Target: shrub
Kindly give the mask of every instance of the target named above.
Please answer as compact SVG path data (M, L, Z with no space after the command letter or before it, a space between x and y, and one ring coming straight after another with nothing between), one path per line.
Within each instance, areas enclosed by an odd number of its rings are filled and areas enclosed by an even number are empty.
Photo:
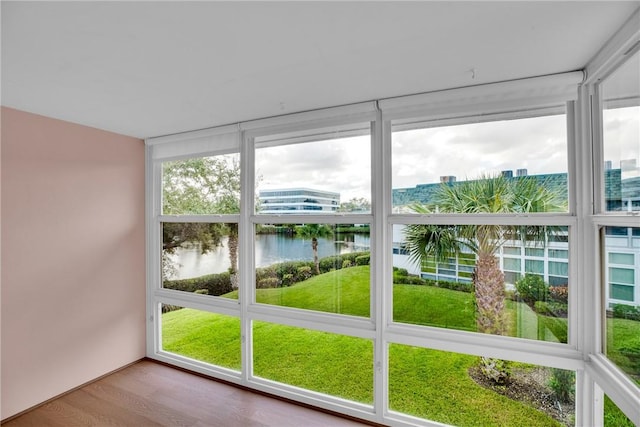
M369 265L370 263L370 254L365 254L367 255L361 255L355 258L355 261L356 265L360 266L365 265Z
M297 269L295 278L296 282L303 281L313 276L313 271L311 267L309 266L302 266Z
M343 270L344 268L348 268L352 266L352 262L349 260L344 260L342 264L342 265Z
M557 303L559 302L554 302L536 301L534 304L534 311L540 314L556 317L562 317L566 319L568 312L567 304Z
M394 276L400 276L398 277L404 276L408 276L409 274L407 269L402 268L394 267L393 272L394 270Z
M183 309L183 307L174 305L162 304L161 309L162 314L167 313L172 311L176 311L182 309Z
M282 278L282 285L285 286L291 286L294 282L294 275L292 274L284 274Z
M509 383L511 375L511 367L509 362L504 360L484 357L481 357L479 367L483 375L498 385L505 385Z
M640 321L640 307L633 306L624 304L613 304L612 311L614 318L619 318Z
M270 277L262 279L258 282L257 288L259 289L270 288L274 288L279 287L280 283L281 284L280 280L276 277Z
M540 276L526 273L524 277L517 281L515 285L518 295L529 305L533 307L536 301L545 301L548 299L549 291L548 286Z
M549 288L549 299L559 303L568 304L568 286L553 286Z
M558 400L564 402L569 402L574 392L575 374L571 371L562 369L552 368L552 376L549 382L549 385Z
M163 286L164 288L178 290L188 292L207 289L208 295L217 296L233 291L229 272L223 272L225 273L207 275L199 277L186 279L164 281Z
M208 289L199 289L194 291L195 294L199 294L208 295L209 293Z

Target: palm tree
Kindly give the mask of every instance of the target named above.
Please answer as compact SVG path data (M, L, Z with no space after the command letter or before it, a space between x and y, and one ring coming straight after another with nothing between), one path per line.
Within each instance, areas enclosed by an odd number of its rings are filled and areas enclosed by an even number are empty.
M311 238L311 242L316 273L318 276L320 273L318 253L318 237L322 237L327 236L332 234L334 232L328 226L319 224L306 224L303 226L298 228L297 232L301 237L306 238Z
M431 225L408 225L405 229L405 244L413 262L421 263L429 257L433 257L439 262L458 255L465 247L476 254L476 263L473 274L474 293L477 312L476 318L478 332L502 335L506 332L505 305L505 282L496 253L505 241L515 239L525 241L543 242L547 228L540 226L469 225L455 226ZM467 214L498 213L523 213L560 211L564 209L557 191L531 177L508 178L501 176L483 176L478 179L450 184L443 183L438 189L429 205L412 205L413 210L418 213L463 213Z

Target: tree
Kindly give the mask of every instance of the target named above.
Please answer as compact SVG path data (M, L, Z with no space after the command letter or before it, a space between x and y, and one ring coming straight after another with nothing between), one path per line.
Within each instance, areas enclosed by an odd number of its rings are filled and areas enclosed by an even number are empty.
M311 244L312 248L316 274L320 274L319 262L318 253L318 237L323 237L328 236L334 234L331 228L325 225L319 224L306 224L296 230L300 237L307 238L311 238Z
M211 157L201 157L165 163L163 169L163 191L162 210L164 215L239 214L240 192L240 171L237 156L215 156ZM238 229L237 224L187 222L183 223L163 223L163 265L168 264L166 254L173 253L176 248L188 242L199 244L201 251L205 253L221 245L223 236L228 236L228 243L231 267L230 268L232 286L237 289L237 263Z
M505 306L505 286L504 275L499 266L499 261L495 254L505 241L515 239L523 241L543 242L548 228L540 226L508 226L492 225L470 225L454 226L432 225L408 225L405 230L405 242L411 261L421 263L429 257L435 257L439 262L458 255L465 247L476 254L476 263L473 274L474 293L477 312L476 319L478 332L503 335L506 331ZM437 189L431 202L426 205L415 204L412 208L416 213L462 213L466 214L499 213L522 213L559 211L564 209L557 192L532 177L507 178L502 176L483 176L476 180L453 183L444 183Z
M341 203L338 212L371 212L371 205L370 201L364 198L355 198L355 197L346 202Z

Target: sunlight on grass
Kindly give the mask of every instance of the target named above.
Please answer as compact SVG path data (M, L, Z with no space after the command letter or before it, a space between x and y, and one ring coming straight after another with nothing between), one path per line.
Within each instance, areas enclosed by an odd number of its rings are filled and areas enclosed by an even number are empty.
M475 384L467 370L477 362L478 357L399 345L390 345L389 397L391 409L419 417L464 426L485 425L559 425L556 421L539 411ZM373 343L369 340L256 321L253 327L254 374L267 379L367 404L373 403ZM235 370L240 370L240 323L238 318L189 309L182 309L162 315L162 342L164 350ZM257 301L262 303L369 317L369 266L357 266L320 275L290 287L257 290ZM439 326L472 331L476 330L473 294L428 286L394 285L394 320L407 323ZM566 341L566 320L537 315L527 304L507 300L507 309L512 334L532 339L544 339L550 341ZM637 338L640 323L621 319L610 319L609 326L615 329L616 346ZM237 299L237 291L225 296ZM615 358L615 347L609 352ZM621 359L615 362L624 365L625 360Z
M240 343L240 318L229 316L186 308L162 314L162 349L177 354L201 361L236 370L241 370Z
M475 383L468 374L468 369L478 363L478 357L460 354L394 344L389 347L389 399L390 409L419 417L453 425L470 426L504 426L508 425L537 426L556 426L560 424L541 412L482 387Z
M254 374L264 378L339 397L368 404L373 404L373 344L370 340L262 322L254 322Z

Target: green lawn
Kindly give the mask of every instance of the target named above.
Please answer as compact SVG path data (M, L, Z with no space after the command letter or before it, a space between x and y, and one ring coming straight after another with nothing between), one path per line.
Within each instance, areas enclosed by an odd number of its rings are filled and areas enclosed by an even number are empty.
M478 386L467 374L468 368L477 362L478 357L392 344L389 349L389 402L392 410L449 424L490 426L519 425L535 426L558 425L556 421L534 409ZM254 374L264 378L368 404L373 403L373 343L369 340L256 321L253 330ZM188 309L183 309L163 314L163 349L196 359L236 370L240 370L240 323L238 318ZM302 283L286 288L257 290L257 302L360 316L369 316L369 267L361 266L341 270L314 277ZM475 331L472 294L426 286L394 285L394 320L407 323L431 325ZM507 306L511 335L560 341L566 340L566 320L540 317L527 306L509 301ZM236 292L224 296L237 299Z

